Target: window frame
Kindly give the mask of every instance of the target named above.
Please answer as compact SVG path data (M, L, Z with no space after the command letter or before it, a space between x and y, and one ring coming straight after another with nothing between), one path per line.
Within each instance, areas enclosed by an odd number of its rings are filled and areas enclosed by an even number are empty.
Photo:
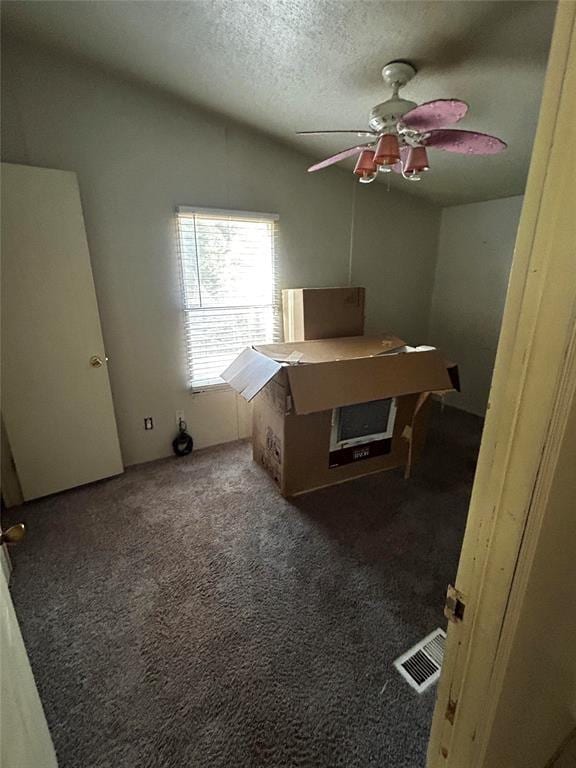
M281 289L279 284L278 235L278 222L280 217L279 213L195 206L178 205L175 209L175 221L177 248L181 287L181 310L183 314L183 333L185 340L186 356L186 376L187 388L191 394L231 390L230 385L223 381L207 384L193 385L193 361L188 354L189 345L188 336L188 313L194 311L186 305L186 281L183 251L179 221L180 216L192 218L196 214L215 218L230 219L236 219L241 221L270 222L272 226L272 300L271 304L273 316L274 341L281 341L282 334ZM238 310L242 309L242 305L238 305Z

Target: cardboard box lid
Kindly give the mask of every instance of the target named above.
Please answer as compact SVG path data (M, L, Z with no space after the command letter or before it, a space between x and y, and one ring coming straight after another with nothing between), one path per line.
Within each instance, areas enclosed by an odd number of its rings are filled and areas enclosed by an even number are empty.
M415 393L452 389L451 379L441 354L435 350L373 356L307 365L287 366L287 371L295 413L304 414L327 410L341 406Z
M340 338L302 341L255 346L254 349L261 354L278 362L299 363L317 363L371 357L384 354L401 347L406 343L401 339L389 334L378 336L356 336Z
M453 386L446 364L439 352L427 346L418 351L404 345L402 340L389 334L375 337L353 337L264 345L245 349L220 376L249 402L283 367L287 372L295 413L302 414L327 410L335 407L408 394L431 391L452 390Z

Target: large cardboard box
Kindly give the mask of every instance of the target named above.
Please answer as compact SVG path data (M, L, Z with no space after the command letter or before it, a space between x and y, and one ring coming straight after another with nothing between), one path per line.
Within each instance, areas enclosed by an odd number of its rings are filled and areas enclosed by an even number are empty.
M287 342L341 337L360 336L364 333L365 289L361 287L337 287L335 288L302 288L286 289L282 291L284 338Z
M264 345L245 349L221 376L248 401L254 400L253 417L253 457L272 475L284 496L290 496L386 469L405 466L407 474L424 437L429 393L454 389L449 368L439 352L430 347L412 351L400 338L389 335L376 337L356 337Z

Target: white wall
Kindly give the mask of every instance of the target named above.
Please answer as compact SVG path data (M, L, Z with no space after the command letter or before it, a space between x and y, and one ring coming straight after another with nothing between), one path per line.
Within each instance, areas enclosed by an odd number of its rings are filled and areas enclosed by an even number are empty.
M79 179L124 462L129 465L169 455L177 408L184 411L198 447L234 439L248 433L248 409L229 390L194 396L186 391L178 272L172 212L177 204L212 206L280 213L281 287L347 285L348 278L353 180L351 173L336 169L317 174L305 173L310 160L291 148L212 113L200 110L151 88L121 80L73 61L10 40L3 45L3 160L76 171ZM433 206L375 184L357 187L355 236L353 246L353 281L368 287L367 328L395 332L414 342L422 338L427 326L440 211ZM143 418L154 416L154 431L143 431Z
M438 214L435 208L420 205L419 200L385 192L378 195L371 195L373 185L358 185L354 235L353 275L355 283L367 287L366 333L391 330L412 344L425 343L430 311L438 241ZM434 258L428 257L431 250Z
M517 229L523 196L508 198L447 208L442 211L440 235L428 336L430 342L437 346L451 359L458 362L461 377L462 393L449 395L448 400L452 405L479 415L484 415L486 408Z

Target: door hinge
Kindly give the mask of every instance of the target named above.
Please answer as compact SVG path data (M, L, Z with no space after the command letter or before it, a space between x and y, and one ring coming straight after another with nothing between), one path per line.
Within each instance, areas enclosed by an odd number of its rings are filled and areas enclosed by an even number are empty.
M462 621L464 616L465 606L463 594L453 586L448 585L446 599L444 609L444 615L451 621L455 623Z

